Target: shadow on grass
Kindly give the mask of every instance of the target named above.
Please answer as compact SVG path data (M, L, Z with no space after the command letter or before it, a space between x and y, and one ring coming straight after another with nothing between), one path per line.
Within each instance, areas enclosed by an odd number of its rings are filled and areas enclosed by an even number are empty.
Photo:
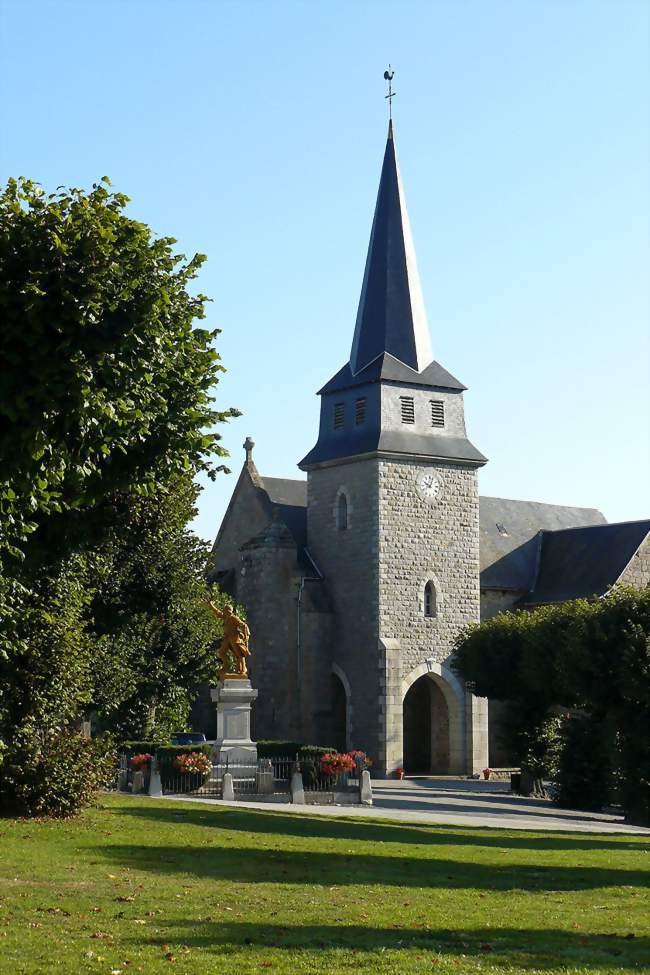
M385 950L424 950L439 954L489 957L490 965L508 968L516 962L518 969L557 969L561 965L580 965L581 970L593 966L610 965L618 970L627 968L641 970L650 953L650 938L625 939L627 933L586 935L558 929L540 930L505 928L480 928L466 932L432 928L378 927L354 925L279 925L248 922L215 922L184 920L167 925L158 921L162 930L159 937L148 939L149 944L160 945L178 942L189 947L241 955L246 950L255 948L317 951L342 949L373 952Z
M487 848L554 851L605 850L638 850L650 844L650 836L639 835L633 838L622 834L620 839L607 838L577 834L568 836L551 832L542 835L524 832L514 835L478 827L437 826L433 824L383 824L376 821L319 817L305 813L287 814L269 811L231 810L221 807L211 809L197 808L191 804L175 803L173 808L148 802L146 805L124 805L118 808L108 807L109 811L121 815L177 825L180 821L190 825L210 827L237 832L341 840L356 840L372 842L450 846L479 846Z
M492 863L464 862L452 859L404 857L356 852L260 849L253 846L164 845L153 842L151 846L137 845L109 845L101 848L101 853L116 866L161 875L180 875L238 883L301 884L336 886L357 885L458 889L548 891L577 891L624 885L642 886L648 882L648 872L604 867L529 864L496 865Z

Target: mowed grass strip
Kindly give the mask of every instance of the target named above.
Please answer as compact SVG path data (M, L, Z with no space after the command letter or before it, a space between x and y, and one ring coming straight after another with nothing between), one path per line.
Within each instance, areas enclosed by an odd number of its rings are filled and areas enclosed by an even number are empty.
M111 795L77 819L61 823L0 819L0 973L148 973L359 972L388 973L451 972L602 973L650 971L650 844L642 837L473 830L219 808Z

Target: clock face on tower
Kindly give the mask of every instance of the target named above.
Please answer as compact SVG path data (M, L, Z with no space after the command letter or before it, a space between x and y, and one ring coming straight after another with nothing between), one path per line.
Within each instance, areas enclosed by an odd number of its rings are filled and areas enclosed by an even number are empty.
M439 475L431 471L423 471L417 476L416 486L417 492L422 500L433 503L441 496L442 490L442 481Z

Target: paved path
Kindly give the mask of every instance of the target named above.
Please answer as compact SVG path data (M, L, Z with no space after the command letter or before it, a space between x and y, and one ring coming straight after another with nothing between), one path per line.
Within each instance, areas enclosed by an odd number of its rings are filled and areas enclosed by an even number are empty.
M298 811L328 816L372 818L413 823L496 828L601 833L626 833L650 836L650 829L626 825L618 816L561 809L547 800L512 796L507 783L454 779L414 778L401 781L373 781L373 807L320 805L292 806L288 801L237 801L236 807L287 812ZM201 799L194 797L172 797L180 801L205 802L222 806L234 805L220 800Z

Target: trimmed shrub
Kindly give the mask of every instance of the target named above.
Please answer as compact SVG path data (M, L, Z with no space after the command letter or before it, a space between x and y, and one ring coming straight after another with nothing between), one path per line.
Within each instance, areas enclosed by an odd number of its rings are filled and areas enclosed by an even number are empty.
M336 749L331 747L317 746L310 745L308 746L303 746L298 753L297 757L301 765L303 780L305 788L315 787L322 781L323 777L321 766L321 758L327 754L336 753Z
M314 785L322 778L320 760L323 755L337 751L332 747L312 745L305 745L295 741L279 740L263 740L257 742L258 757L271 759L288 758L300 762L306 787ZM286 769L274 763L274 774L278 777L282 774L286 773Z
M138 753L143 753L154 754L159 748L168 743L160 741L125 741L122 746L122 750L129 758Z
M9 747L0 774L0 807L14 815L61 817L73 816L94 802L100 789L114 781L117 771L117 755L113 741L108 735L89 739L75 732L60 732L50 735L24 735Z
M319 759L322 755L330 753L337 753L337 749L331 746L304 745L306 746L301 746L297 756L300 761L306 761L314 759Z
M288 758L295 759L299 751L304 748L303 744L295 741L271 740L261 740L256 743L259 758Z
M212 745L208 743L201 744L187 745L162 745L154 746L155 752L160 766L167 765L173 766L176 756L196 752L212 757Z

